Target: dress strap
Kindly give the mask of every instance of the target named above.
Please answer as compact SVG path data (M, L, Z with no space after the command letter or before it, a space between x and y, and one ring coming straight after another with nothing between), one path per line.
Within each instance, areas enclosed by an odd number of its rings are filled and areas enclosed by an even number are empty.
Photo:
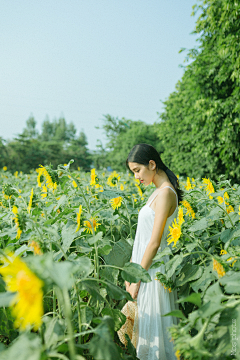
M175 190L171 189L173 188L169 186L166 186L164 187L157 192L157 193L151 200L147 205L150 206L154 199L158 196L159 192L165 188L170 188L175 194L177 198L177 207L178 205L178 201L177 192L176 194Z

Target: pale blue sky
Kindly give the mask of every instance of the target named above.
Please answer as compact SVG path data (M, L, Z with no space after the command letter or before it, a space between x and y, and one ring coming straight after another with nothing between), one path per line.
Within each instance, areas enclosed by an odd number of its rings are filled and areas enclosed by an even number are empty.
M39 127L48 114L50 121L63 115L67 122L73 121L79 132L82 128L87 136L90 149L94 149L98 138L104 141L103 133L94 127L101 125L104 114L136 120L141 120L152 124L158 120L157 112L162 110L161 100L165 100L174 89L177 81L181 78L183 71L179 66L185 58L185 53L177 53L182 47L191 48L197 45L196 36L190 34L194 29L196 17L191 17L192 7L198 0L40 0L0 0L0 75L0 136L8 140L22 131L26 121L31 114L35 117Z

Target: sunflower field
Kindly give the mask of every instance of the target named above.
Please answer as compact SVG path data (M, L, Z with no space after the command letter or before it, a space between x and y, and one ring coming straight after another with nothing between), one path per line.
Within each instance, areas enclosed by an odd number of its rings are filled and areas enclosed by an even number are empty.
M71 170L72 159L68 164L60 165L55 170L50 166L41 166L30 174L10 173L5 166L0 173L0 245L0 359L13 360L67 359L74 360L100 360L137 359L135 350L129 338L126 348L120 341L117 332L127 319L120 311L127 301L132 299L129 293L125 291L124 282L151 281L148 272L139 265L130 262L139 211L156 187L152 185L144 187L129 173L105 172L93 170L89 173ZM221 176L217 183L207 179L180 179L181 188L185 191L185 197L179 207L178 218L169 226L168 247L156 255L153 266L165 265L165 274L158 273L155 281L159 281L167 292L177 289L179 309L169 314L180 319L179 324L170 328L169 333L175 346L177 359L240 359L240 187ZM173 282L173 273L176 277Z

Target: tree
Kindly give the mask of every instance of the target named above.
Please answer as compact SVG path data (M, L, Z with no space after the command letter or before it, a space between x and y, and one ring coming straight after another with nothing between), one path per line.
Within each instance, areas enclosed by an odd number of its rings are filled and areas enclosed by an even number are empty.
M156 126L147 124L142 121L137 121L127 120L124 118L120 119L111 117L110 115L106 115L104 121L102 128L105 130L105 134L108 140L106 153L105 151L104 167L110 166L114 169L119 170L126 170L126 161L128 154L134 145L141 143L146 143L150 144L156 148L160 153L163 149L161 143L158 138L156 131Z
M239 55L240 45L239 39L240 35L240 3L227 0L202 0L200 6L194 5L193 15L200 9L201 13L196 23L195 33L199 34L199 48L190 50L186 59L193 59L193 62L188 65L182 78L176 85L176 89L164 103L166 109L160 116L161 121L158 127L158 134L164 146L163 158L169 167L183 175L190 175L198 177L208 176L214 179L222 173L235 180L239 178L240 172L239 154L240 146L240 118L239 113L240 109L239 96L240 72L240 59Z
M23 137L31 139L39 137L38 136L38 132L36 128L37 123L33 116L31 116L26 122L26 128L23 129L22 137L23 135Z

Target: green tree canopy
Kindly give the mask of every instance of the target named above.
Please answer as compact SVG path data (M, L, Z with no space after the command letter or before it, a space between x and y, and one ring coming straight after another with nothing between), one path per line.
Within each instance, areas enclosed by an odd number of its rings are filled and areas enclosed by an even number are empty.
M193 14L200 10L200 15L196 23L195 33L199 34L199 48L190 50L186 59L194 59L191 63L187 65L182 79L176 84L176 89L164 103L166 109L160 116L161 121L158 127L158 134L164 146L163 160L175 171L183 175L190 175L198 177L209 176L214 179L221 173L235 180L240 176L239 152L240 148L240 107L239 96L240 72L239 68L240 62L240 5L239 1L221 0L201 0L199 5L194 5Z
M102 128L105 132L105 135L108 141L104 153L103 147L101 147L102 154L104 158L104 163L100 163L106 167L110 165L113 169L120 170L126 170L126 160L129 152L134 145L141 143L147 143L153 145L160 153L163 149L156 132L156 126L147 124L141 120L137 121L127 120L124 118L121 119L115 118L107 114L104 119L104 123ZM99 163L95 162L95 166Z
M6 143L3 139L0 139L0 166L7 166L9 170L14 171L18 170L19 171L28 172L33 169L37 168L41 164L43 165L51 163L55 167L59 164L67 163L70 159L74 159L73 168L81 167L84 170L89 170L92 162L89 151L87 147L87 138L82 130L78 136L76 136L76 129L73 123L68 124L64 118L56 119L51 122L48 118L43 123L42 128L42 132L39 134L36 128L37 123L32 115L26 122L26 126L21 134L13 140Z

